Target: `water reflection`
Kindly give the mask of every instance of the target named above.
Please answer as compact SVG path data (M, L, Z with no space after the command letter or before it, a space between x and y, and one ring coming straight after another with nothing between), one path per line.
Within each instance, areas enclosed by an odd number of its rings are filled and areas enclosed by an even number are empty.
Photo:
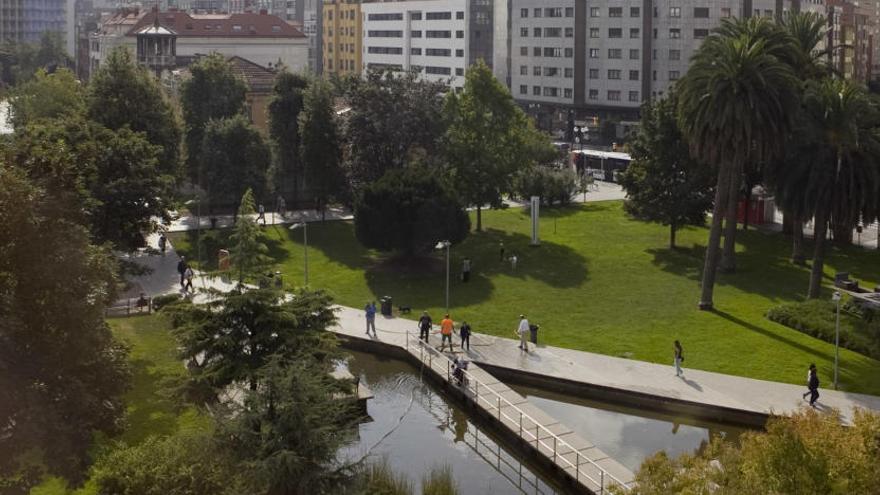
M349 461L358 459L365 455L378 459L384 457L396 472L407 476L417 490L420 486L421 479L432 467L448 465L463 494L544 494L567 493L538 468L524 460L517 452L508 451L497 442L495 437L485 431L485 426L469 418L467 414L420 380L419 371L405 363L362 353L352 352L352 358L348 364L350 372L357 376L372 390L375 397L368 402L368 412L373 421L359 425L358 439L339 453L341 458Z
M664 450L672 457L685 453L692 453L707 446L710 438L719 437L729 441L738 441L739 436L746 430L742 428L621 406L593 401L518 385L511 387L537 406L570 428L633 471L637 470L642 461L653 453Z

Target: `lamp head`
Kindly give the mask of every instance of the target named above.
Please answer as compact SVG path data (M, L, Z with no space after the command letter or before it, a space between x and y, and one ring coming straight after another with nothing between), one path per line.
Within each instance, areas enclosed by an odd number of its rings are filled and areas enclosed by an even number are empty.
M839 302L841 299L841 294L839 291L835 291L832 296L832 298L831 298L833 302Z

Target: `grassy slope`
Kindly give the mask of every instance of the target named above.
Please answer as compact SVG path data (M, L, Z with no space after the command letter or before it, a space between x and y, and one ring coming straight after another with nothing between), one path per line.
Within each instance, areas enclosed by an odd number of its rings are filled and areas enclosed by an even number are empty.
M691 228L679 233L679 250L668 250L668 228L631 220L623 214L620 202L603 202L556 211L542 211L542 247L529 248L529 214L518 209L484 212L484 232L472 234L462 245L453 247L452 313L456 321L468 320L477 332L511 336L520 312L541 325L541 340L548 344L660 363L670 363L672 340L681 339L686 350L688 367L763 379L802 384L805 366L812 361L818 364L826 384L830 382L833 346L765 319L764 312L776 304L804 299L809 272L788 262L789 242L781 236L750 231L738 235L738 273L718 276L715 313L696 310L707 229ZM362 307L366 301L390 294L397 304L413 306L414 314L425 308L438 320L444 303L443 263L439 256L404 268L358 245L350 223L330 222L309 225L310 285L330 289L341 304ZM266 230L271 253L279 262L287 284L303 281L302 232L272 226ZM845 390L880 394L880 362L843 350L841 380ZM875 283L880 260L879 252L851 248L830 250L826 273L843 270ZM463 256L473 259L472 282L463 285L456 278ZM508 255L516 252L520 260L516 272L499 260L499 244L503 240ZM188 253L193 234L171 238L178 250Z

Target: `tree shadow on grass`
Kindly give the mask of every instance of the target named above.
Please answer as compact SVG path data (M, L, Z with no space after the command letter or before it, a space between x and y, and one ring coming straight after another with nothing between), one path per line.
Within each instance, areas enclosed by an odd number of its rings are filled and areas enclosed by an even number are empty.
M177 417L177 404L170 397L165 387L168 376L155 368L155 363L146 359L135 359L130 361L132 376L132 389L126 397L128 408L126 416L127 428L123 436L127 441L134 442L141 441L151 434L160 435L171 434L175 432L178 426Z
M330 260L341 264L349 268L362 268L374 261L370 251L356 240L353 223L348 221L328 221L323 223L317 222L308 223L308 246L310 250L315 249L321 252ZM285 227L279 227L277 235L279 239L288 240L297 246L299 251L293 250L293 256L303 251L303 229L290 230ZM287 252L287 257L292 253Z
M720 310L715 309L711 312L722 318L742 328L755 332L779 342L787 346L815 356L820 359L827 360L832 360L834 356L794 341L753 323L743 320L735 316Z

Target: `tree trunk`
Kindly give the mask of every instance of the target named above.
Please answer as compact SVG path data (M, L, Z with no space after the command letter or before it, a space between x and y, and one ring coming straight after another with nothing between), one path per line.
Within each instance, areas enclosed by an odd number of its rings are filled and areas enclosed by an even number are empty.
M702 280L702 286L699 310L711 310L713 306L713 293L716 271L718 263L718 253L721 239L723 219L729 192L730 174L723 166L718 175L715 199L713 210L711 228L706 250Z
M744 212L743 231L747 231L749 224L750 203L752 195L751 189L745 194Z
M481 216L481 205L477 205L477 210L476 208L477 214L477 219L476 232L480 232L482 227Z
M804 241L804 224L802 218L793 218L792 225L793 231L792 252L791 259L792 263L799 265L806 265L805 259L804 246L803 239Z
M821 288L821 284L823 276L825 248L828 220L827 207L820 204L817 210L814 225L814 250L808 294L808 298L815 299L820 297Z
M782 227L782 233L785 235L792 235L794 232L794 222L800 220L793 215L790 215L783 212Z
M732 165L732 169L729 176L728 193L726 204L726 221L724 227L724 240L723 251L720 266L721 270L726 273L734 272L736 268L735 251L735 243L737 228L737 210L739 195L739 186L741 174L741 165Z
M670 232L669 245L670 249L675 249L676 247L676 227L675 223L671 223L669 227L670 227Z
M852 244L853 238L853 227L847 223L832 222L831 229L834 242L837 245L848 245Z

